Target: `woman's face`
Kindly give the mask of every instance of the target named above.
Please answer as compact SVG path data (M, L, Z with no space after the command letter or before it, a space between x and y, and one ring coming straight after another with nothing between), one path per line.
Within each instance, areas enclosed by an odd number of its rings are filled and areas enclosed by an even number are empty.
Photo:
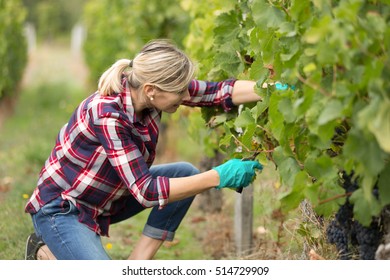
M159 90L156 90L153 96L153 100L151 102L152 105L157 109L167 113L174 113L182 103L185 100L189 100L190 96L188 90L185 91L180 93L167 92Z

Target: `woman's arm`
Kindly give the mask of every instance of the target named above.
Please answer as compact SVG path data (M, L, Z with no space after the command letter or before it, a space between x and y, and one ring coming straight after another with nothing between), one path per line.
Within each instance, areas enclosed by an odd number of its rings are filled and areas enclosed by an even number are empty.
M236 105L253 102L260 101L262 100L260 96L254 92L254 87L256 83L257 82L251 81L241 80L237 80L234 85L232 95L232 102Z
M256 170L262 170L262 165L256 161L243 161L239 159L232 159L220 165L215 167L211 170L196 175L183 178L170 178L170 187L169 202L180 200L190 196L192 196L214 187L218 189L229 187L234 189L246 187L252 182L256 175Z
M183 101L182 105L191 106L197 106L201 107L208 106L221 106L226 111L230 111L230 109L240 104L258 101L261 101L261 97L255 93L254 88L256 82L247 80L239 80L230 79L218 82L214 82L193 80L189 86L190 99Z
M209 189L211 189L219 185L220 181L218 172L214 170L210 170L205 172L195 175L187 177L175 178L170 178L169 181L170 186L169 197L168 201L171 202L177 201L189 197L193 196Z

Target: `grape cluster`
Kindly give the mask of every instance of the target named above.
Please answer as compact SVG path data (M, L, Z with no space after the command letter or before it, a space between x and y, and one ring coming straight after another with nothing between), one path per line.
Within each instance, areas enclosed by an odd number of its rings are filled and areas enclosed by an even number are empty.
M375 253L380 243L383 233L378 219L374 219L367 228L354 219L353 214L353 205L349 202L348 195L345 204L341 205L333 220L329 224L326 231L327 239L328 242L335 245L339 253L339 258L344 260L358 257L359 259L368 260L375 259ZM357 180L353 180L353 171L350 175L343 171L342 176L341 184L347 194L354 192L358 187ZM377 192L374 187L374 197Z
M329 243L334 244L335 244L337 249L339 253L340 259L349 259L349 250L348 245L349 241L347 233L343 228L344 227L340 226L336 220L332 220L329 225L327 229L327 239Z
M346 140L347 134L350 128L349 124L347 122L343 122L343 123L336 127L332 139L332 143L331 147L327 150L327 154L331 157L335 157L340 154L343 146Z
M354 223L354 234L356 235L356 239L358 244L360 259L366 260L370 260L375 259L375 253L380 243L382 236L382 232L378 223L375 219L369 227L365 227L356 221Z

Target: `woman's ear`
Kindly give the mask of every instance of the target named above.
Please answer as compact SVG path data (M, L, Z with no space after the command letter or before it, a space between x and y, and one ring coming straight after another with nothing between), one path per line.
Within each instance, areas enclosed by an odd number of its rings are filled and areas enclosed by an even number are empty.
M154 98L155 92L155 86L149 84L145 84L143 88L143 91L146 96L147 97L151 100L155 99Z

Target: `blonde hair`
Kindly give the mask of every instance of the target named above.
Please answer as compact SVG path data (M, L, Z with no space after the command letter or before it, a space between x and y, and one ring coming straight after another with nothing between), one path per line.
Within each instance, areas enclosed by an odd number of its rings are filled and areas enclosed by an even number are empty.
M180 93L186 90L190 82L194 78L195 68L193 62L189 59L187 55L168 40L154 40L145 45L133 60L125 59L121 59L117 61L107 70L103 73L99 80L98 89L101 95L110 95L114 93L118 93L122 91L123 87L121 83L122 75L126 74L129 85L134 88L138 89L147 83L151 84L163 91Z

